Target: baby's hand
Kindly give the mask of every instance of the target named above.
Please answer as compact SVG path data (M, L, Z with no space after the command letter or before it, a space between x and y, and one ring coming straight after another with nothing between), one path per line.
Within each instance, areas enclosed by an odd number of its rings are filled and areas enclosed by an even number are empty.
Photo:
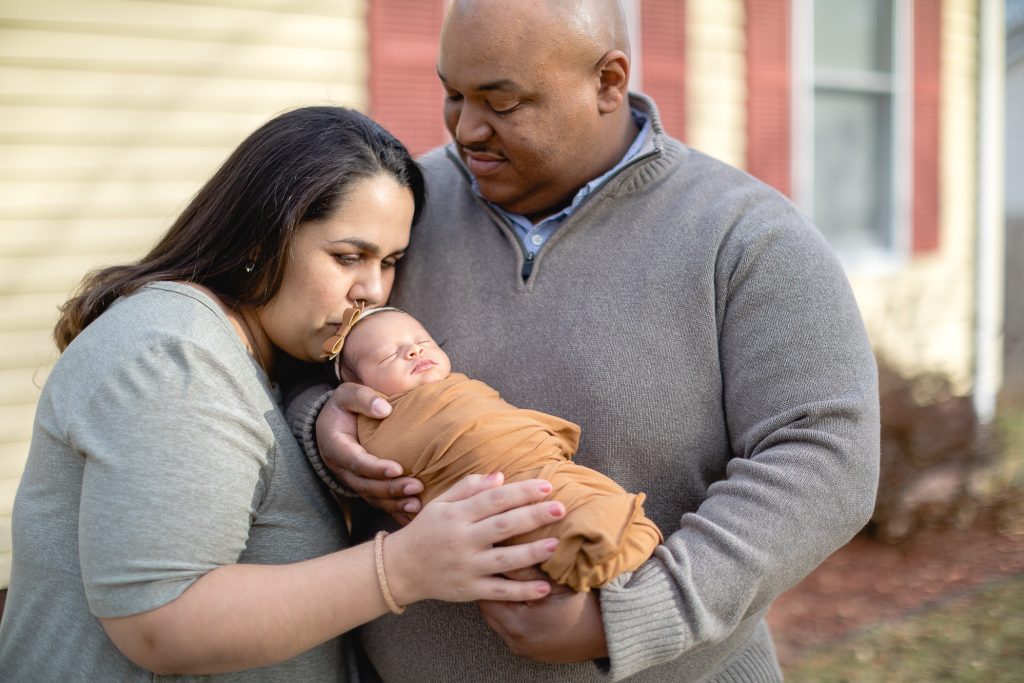
M386 417L391 411L391 406L369 387L353 383L343 383L336 390L317 418L316 431L319 450L325 464L341 482L372 505L387 512L404 526L421 509L421 502L417 496L423 491L422 483L417 479L403 476L402 468L397 462L378 458L366 451L358 441L356 434L357 414L380 418Z

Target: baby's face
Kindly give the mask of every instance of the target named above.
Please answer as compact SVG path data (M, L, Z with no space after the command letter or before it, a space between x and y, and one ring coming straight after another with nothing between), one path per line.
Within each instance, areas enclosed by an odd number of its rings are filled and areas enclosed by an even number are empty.
M342 366L343 379L357 381L370 387L385 395L391 395L406 391L415 387L443 379L449 375L451 370L450 359L418 321L403 312L383 312L368 317L353 328L346 339L343 351L344 359ZM352 370L358 376L346 377Z

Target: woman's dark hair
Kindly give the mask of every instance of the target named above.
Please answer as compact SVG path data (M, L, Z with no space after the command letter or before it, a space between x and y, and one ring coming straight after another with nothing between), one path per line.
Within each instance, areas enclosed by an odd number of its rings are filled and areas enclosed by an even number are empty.
M249 135L202 188L155 247L137 263L103 268L87 274L75 294L63 305L53 334L61 351L117 298L130 293L151 282L172 280L189 281L209 288L229 305L262 305L271 299L280 287L288 248L299 224L329 216L359 181L385 174L412 192L415 206L413 223L422 211L425 194L423 176L404 145L368 117L347 108L322 106L302 108L279 115Z

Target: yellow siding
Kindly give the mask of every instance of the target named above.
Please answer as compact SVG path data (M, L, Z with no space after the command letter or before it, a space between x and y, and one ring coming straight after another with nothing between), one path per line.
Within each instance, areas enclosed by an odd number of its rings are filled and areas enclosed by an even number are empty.
M746 96L745 17L743 0L688 0L686 7L686 142L693 147L740 168L746 168Z
M49 338L58 307L89 268L139 258L232 148L255 127L279 111L300 105L326 102L367 108L367 40L363 0L62 0L3 0L0 4L0 588L7 585L10 563L10 512L17 481L24 466L35 402L56 352Z
M854 274L853 283L876 349L904 372L938 371L949 376L960 393L970 392L972 379L974 302L974 266L976 226L977 122L977 0L944 0L941 55L942 77L940 174L940 247L936 253L914 257L897 272L885 275Z

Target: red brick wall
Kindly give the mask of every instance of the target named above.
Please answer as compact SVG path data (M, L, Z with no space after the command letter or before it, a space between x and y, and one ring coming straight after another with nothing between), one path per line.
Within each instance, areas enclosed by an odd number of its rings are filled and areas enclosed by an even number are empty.
M747 108L747 168L750 173L787 195L791 194L791 0L746 0L747 80L748 91Z
M941 32L941 0L915 0L914 5L913 170L912 223L913 227L911 245L914 254L937 250L939 243L939 214L940 164L939 152L940 132L940 93L941 71L940 54Z
M439 37L445 7L444 0L372 0L368 5L370 115L400 139L416 156L449 140L442 119L443 92L436 75L436 60Z
M668 134L680 140L685 140L685 0L642 0L640 11L642 51L642 90L653 98L658 105L663 126Z

